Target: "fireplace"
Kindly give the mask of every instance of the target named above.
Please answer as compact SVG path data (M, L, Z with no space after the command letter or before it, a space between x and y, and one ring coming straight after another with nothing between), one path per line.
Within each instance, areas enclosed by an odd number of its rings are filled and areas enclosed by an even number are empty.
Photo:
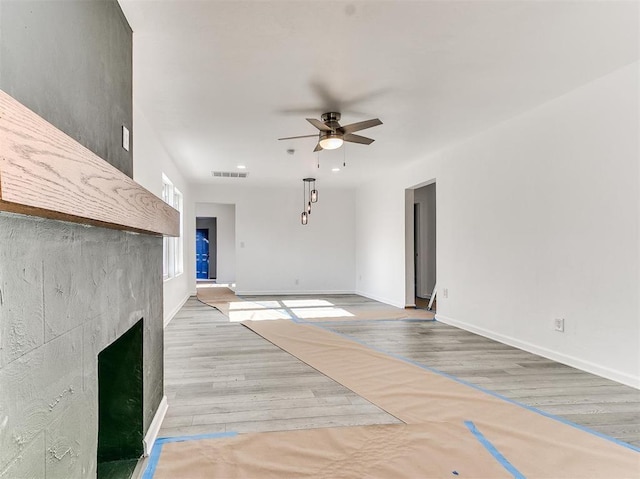
M113 444L126 444L124 457L134 458L142 455L142 438L146 434L163 397L162 237L146 235L0 212L0 473L8 477L52 477L79 478L96 477L98 462L115 458ZM126 439L113 434L110 447L108 423L102 413L111 408L118 415L126 404L132 425ZM117 395L110 404L101 401L101 394L111 392ZM129 382L122 397L114 383ZM110 374L101 363L104 358L116 368ZM119 376L118 366L125 368L124 377ZM111 384L101 384L105 377Z
M98 479L114 477L130 477L143 451L143 320L141 319L131 328L98 354L98 429L97 474Z

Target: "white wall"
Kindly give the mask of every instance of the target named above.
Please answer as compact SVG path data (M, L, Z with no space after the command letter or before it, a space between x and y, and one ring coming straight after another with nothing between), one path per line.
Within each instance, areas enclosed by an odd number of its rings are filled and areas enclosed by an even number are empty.
M438 319L637 387L640 383L640 311L639 302L640 236L640 186L638 135L638 64L634 63L455 146L411 165L395 175L361 187L357 192L356 265L359 293L401 306L405 299L405 189L434 178L437 182L437 264L439 289L448 288L449 298L438 297ZM553 331L553 318L565 317L565 333Z
M302 226L299 221L302 210L301 186L264 188L247 187L236 182L243 180L230 180L230 185L197 185L193 187L195 202L200 203L217 203L236 204L236 291L240 294L331 293L348 293L354 291L354 190L325 189L318 183L319 201L313 207L308 226Z
M196 203L195 208L195 217L213 217L217 218L216 223L216 283L235 283L236 279L236 273L235 262L236 258L235 223L235 204L206 203Z
M405 285L405 269L413 271L413 258L408 259L405 266L405 223L413 218L413 194L410 195L411 204L407 211L405 220L405 192L399 177L389 175L377 182L371 183L358 189L356 195L356 292L364 296L402 308L411 303L405 303L405 288L413 287L413 281L408 281ZM408 295L413 296L412 289ZM411 236L410 243L414 242Z
M179 190L183 195L184 204L183 221L184 273L164 281L163 285L163 313L165 324L169 321L185 302L189 295L195 294L195 238L195 217L192 197L187 183L173 161L159 141L143 114L134 104L134 126L135 138L132 137L134 158L134 180L158 196L162 196L162 174L164 173Z

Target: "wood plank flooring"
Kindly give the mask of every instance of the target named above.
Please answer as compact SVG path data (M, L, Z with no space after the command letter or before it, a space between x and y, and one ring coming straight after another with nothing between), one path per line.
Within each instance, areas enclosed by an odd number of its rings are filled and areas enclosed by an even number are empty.
M330 329L387 352L399 355L522 403L623 441L640 447L640 391L635 389L453 327L435 322L381 322L377 324L324 324Z
M165 391L170 405L159 436L187 435L225 431L252 432L355 425L398 423L397 419L238 324L230 322L219 312L191 297L165 330ZM640 391L438 322L398 321L358 321L354 322L327 323L323 326L390 353L402 356L518 401L640 447ZM376 303L372 300L352 295L312 296L335 304ZM301 298L288 296L251 298L262 302Z
M397 419L237 323L229 323L228 319L218 311L191 297L165 330L165 391L170 405L160 432L160 437L230 431L243 432L271 431L325 427L400 423Z

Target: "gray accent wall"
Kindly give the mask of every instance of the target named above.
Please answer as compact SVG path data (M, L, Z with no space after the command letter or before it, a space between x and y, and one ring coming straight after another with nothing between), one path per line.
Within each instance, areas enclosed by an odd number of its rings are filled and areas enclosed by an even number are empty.
M163 395L163 337L162 238L0 212L0 478L87 478L96 476L98 425L98 394L97 359L98 353L143 318L143 380L144 432L148 429ZM132 155L121 147L121 124L132 127L132 33L116 0L15 1L0 0L0 87L73 138L131 177Z
M133 177L133 140L129 152L122 148L122 125L127 126L133 139L132 76L132 31L116 0L0 0L0 88L45 119L129 176Z

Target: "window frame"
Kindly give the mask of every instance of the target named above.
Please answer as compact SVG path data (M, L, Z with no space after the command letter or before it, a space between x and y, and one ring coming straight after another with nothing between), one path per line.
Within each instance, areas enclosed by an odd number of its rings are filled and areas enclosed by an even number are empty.
M183 195L180 191L167 176L163 172L162 177L162 200L177 210L180 215L180 228L178 237L163 237L163 280L166 281L178 276L184 272L183 229L183 217L184 199Z

